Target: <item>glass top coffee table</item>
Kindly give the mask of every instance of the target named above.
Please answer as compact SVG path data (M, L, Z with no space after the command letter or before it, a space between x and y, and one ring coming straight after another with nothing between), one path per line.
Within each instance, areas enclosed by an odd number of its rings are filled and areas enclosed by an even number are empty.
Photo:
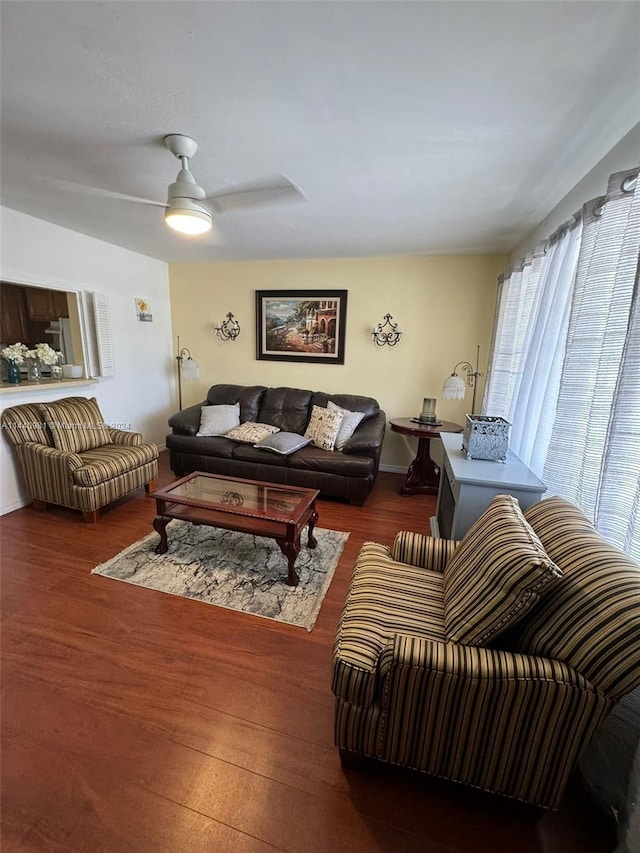
M275 539L288 562L287 585L297 586L299 579L294 566L300 549L301 531L308 525L307 548L314 549L318 543L312 534L318 518L315 504L319 491L312 489L283 486L264 482L198 472L194 472L153 493L155 498L157 515L153 522L154 529L160 536L160 541L155 550L159 554L165 554L169 548L166 528L170 520L176 519Z

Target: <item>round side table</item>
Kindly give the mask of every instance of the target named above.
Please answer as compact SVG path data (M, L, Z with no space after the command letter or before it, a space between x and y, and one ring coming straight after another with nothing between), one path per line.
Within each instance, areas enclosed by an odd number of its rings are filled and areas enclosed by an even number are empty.
M415 423L411 418L399 418L390 420L391 430L404 436L410 436L418 439L418 450L415 458L409 467L405 483L399 493L403 496L409 496L417 494L438 494L440 470L430 455L430 439L439 439L441 433L462 433L464 428L460 425L452 422L443 422L437 425Z

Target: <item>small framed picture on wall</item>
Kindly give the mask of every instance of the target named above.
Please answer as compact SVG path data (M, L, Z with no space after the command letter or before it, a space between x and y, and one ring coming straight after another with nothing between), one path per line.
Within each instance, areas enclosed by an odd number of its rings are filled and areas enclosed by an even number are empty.
M148 300L143 298L135 298L135 302L137 318L139 322L153 322L153 315L151 311L150 305Z
M257 358L263 360L334 364L344 364L348 290L270 290L256 292Z

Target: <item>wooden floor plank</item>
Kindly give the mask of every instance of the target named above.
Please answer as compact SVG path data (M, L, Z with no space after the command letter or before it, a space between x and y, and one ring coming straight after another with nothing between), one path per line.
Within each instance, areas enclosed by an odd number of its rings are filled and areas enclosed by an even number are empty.
M352 507L340 501L319 500L320 526L351 533L313 632L91 575L90 569L151 531L155 503L139 491L108 509L97 525L86 525L77 512L53 508L44 514L25 508L0 519L2 550L3 662L2 851L124 852L189 851L317 851L463 853L600 853L614 846L611 826L575 786L557 814L544 814L496 797L406 771L377 765L360 773L342 771L332 742L333 698L329 688L332 643L355 558L365 539L390 545L399 528L426 532L436 504L432 496L399 497L399 476L382 473L365 507ZM173 480L163 452L159 485Z

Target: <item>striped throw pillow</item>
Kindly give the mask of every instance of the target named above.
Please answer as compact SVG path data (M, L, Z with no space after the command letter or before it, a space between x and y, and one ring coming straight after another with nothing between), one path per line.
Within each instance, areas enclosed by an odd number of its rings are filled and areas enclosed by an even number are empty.
M515 498L508 495L498 495L470 529L444 568L445 629L449 640L468 645L483 645L522 618L536 603L549 586L562 577L562 572L547 555L539 539L525 519Z
M50 429L54 445L57 449L78 453L93 449L111 443L111 435L98 406L96 398L73 397L49 403L38 404L43 417Z

